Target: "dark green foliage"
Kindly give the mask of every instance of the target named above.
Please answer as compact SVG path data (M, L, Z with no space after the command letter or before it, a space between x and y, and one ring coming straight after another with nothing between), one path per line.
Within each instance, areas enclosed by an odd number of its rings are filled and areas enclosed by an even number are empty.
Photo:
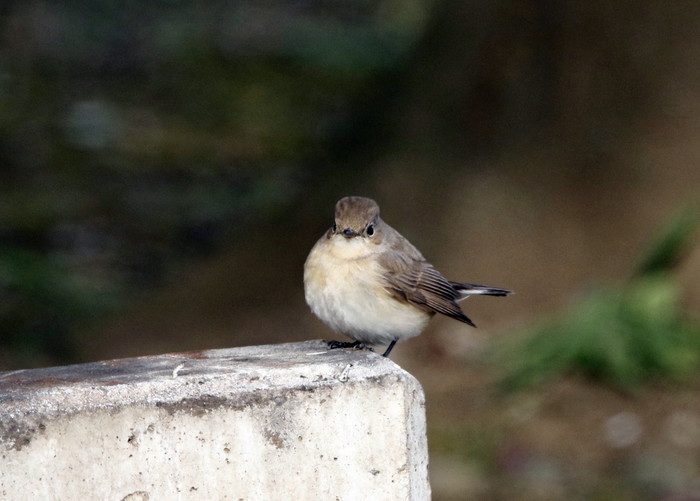
M39 363L54 363L60 360L71 360L75 353L74 340L69 334L77 328L85 328L86 323L103 313L112 305L118 294L113 285L87 273L79 273L57 263L55 259L41 254L20 249L7 249L0 252L0 349L5 357L17 364L35 365Z
M126 307L149 288L161 286L188 260L213 252L261 222L284 216L321 165L331 173L330 153L357 131L356 116L377 89L377 80L400 65L422 33L428 5L420 1L390 9L372 2L315 3L203 2L116 2L76 0L67 4L12 2L0 14L0 26L7 35L0 42L0 164L4 172L0 192L0 368L68 362L81 356L74 348L87 336L86 319L98 319L112 305Z

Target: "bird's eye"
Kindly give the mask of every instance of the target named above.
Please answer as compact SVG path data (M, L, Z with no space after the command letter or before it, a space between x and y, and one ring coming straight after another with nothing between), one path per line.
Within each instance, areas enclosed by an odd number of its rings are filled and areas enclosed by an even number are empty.
M366 234L370 237L372 237L375 233L374 225L373 224L369 224L366 230Z
M332 231L334 234L337 230L337 226L336 223L333 223L332 227Z

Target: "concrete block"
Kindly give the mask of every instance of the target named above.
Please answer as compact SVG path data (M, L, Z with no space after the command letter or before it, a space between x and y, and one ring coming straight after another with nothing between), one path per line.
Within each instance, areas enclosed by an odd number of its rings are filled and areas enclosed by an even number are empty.
M218 500L429 500L428 463L423 390L417 381L391 361L373 353L354 350L328 350L320 341L182 353L31 370L0 372L0 500L175 500L179 499Z

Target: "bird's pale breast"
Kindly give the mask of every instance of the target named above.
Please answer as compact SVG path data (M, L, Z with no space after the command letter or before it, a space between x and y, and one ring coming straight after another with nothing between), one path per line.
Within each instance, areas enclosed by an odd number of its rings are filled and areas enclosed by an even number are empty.
M419 335L431 317L428 313L407 303L401 302L392 297L386 289L374 246L360 239L328 238L324 236L313 248L306 262L304 272L305 297L312 311L316 315L334 330L356 340L370 344L386 344L395 339L403 339Z

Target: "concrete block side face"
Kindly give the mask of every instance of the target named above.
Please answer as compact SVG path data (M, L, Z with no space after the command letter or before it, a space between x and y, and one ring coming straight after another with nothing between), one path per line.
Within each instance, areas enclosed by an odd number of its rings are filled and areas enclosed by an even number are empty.
M427 427L425 407L425 396L422 386L410 373L404 372L402 376L404 380L403 386L405 394L404 402L406 406L405 412L407 427L407 442L406 446L409 466L411 464L410 485L410 494L409 499L413 501L431 500L431 491L428 472L429 462L427 435Z
M0 450L0 498L9 500L42 499L208 499L255 500L259 499L418 500L429 499L423 389L413 377L393 365L381 375L347 380L332 379L291 387L229 391L182 398L178 401L152 402L63 414L15 416L11 429L6 418Z
M136 492L147 493L151 498L232 499L273 499L283 494L309 500L317 496L345 499L352 492L372 493L373 499L393 499L400 492L400 499L407 499L410 486L403 437L395 431L403 416L403 405L370 385L351 385L347 388L321 391L246 409L220 407L206 412L169 411L161 408L128 408L117 413L95 412L46 423L46 431L5 461L0 476L0 490L7 499L27 499L28 494L43 499L68 499L89 498L98 494L111 499L120 499ZM339 414L344 418L342 427L337 426ZM369 405L374 406L372 416L366 411Z

